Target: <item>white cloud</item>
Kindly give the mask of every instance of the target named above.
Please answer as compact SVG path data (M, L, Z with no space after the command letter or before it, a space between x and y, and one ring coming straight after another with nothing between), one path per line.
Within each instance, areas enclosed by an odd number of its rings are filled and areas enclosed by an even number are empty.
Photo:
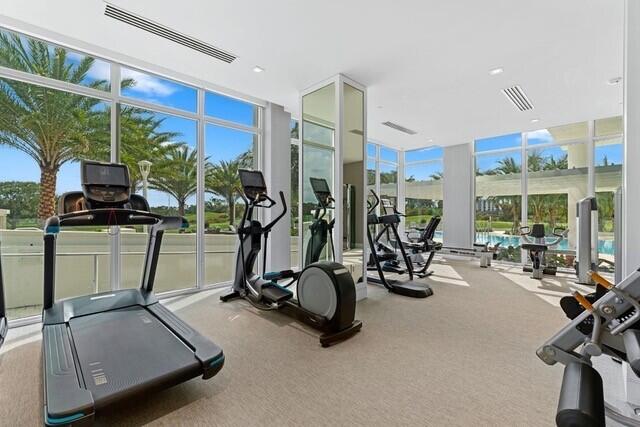
M88 76L96 80L110 80L110 67L109 63L102 61L96 60L93 64L91 68L88 73Z
M533 140L540 141L540 143L542 143L553 142L553 138L551 134L549 133L547 129L540 129L542 130L537 130L532 132L528 132L527 136L529 140Z
M132 70L126 69L122 69L122 77L135 80L135 84L132 89L137 92L143 93L147 95L154 96L164 97L172 95L175 91L175 89L158 78L147 74Z

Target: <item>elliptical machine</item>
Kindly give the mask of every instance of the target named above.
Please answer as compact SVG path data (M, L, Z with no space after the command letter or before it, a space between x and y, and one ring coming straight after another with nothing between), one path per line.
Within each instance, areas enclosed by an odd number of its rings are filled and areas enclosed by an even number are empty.
M328 222L324 217L328 209L333 209L333 205L336 201L332 196L326 179L322 178L316 178L310 177L310 184L318 202L317 206L314 213L313 222L310 227L310 237L305 256L304 267L313 263L318 262L328 240L330 241L332 260L335 260L335 251L333 239L333 230L336 219L332 219Z
M388 227L396 241L401 241L396 225L400 223L400 216L397 214L378 215L374 212L381 201L375 191L370 190L375 202L368 201L367 230L367 234L371 255L373 259L375 267L378 273L378 277L367 276L367 281L374 283L381 284L390 292L405 296L416 298L425 298L433 295L433 290L428 284L414 281L413 267L403 246L403 245L398 246L407 269L409 280L389 279L385 277L381 261L377 252L373 236L371 232L371 227L377 225Z
M241 195L245 204L245 209L241 224L238 228L239 244L237 255L234 281L230 292L220 297L222 303L243 297L259 310L278 310L298 320L323 332L319 339L322 346L326 347L351 337L361 329L362 321L355 320L356 288L350 273L342 264L326 261L313 263L299 272L288 270L266 273L260 275L254 271L256 261L261 249L263 253L263 267L266 263L266 254L268 237L272 229L287 212L287 207L284 193L279 191L280 201L283 207L282 213L264 227L259 221L252 219L255 208L270 209L278 203L267 195L267 188L262 172L240 169L239 173L243 191ZM293 298L294 294L288 287L297 283L296 291L297 299ZM284 286L277 283L284 280L289 281Z
M520 228L522 243L521 247L529 252L529 257L532 263L531 267L524 265L523 271L532 273L531 278L541 280L544 274L551 275L555 275L557 271L557 266L547 266L545 256L550 247L558 245L568 234L568 230L558 227L554 228L553 235L557 238L551 242L547 242L545 236L545 229L544 224L533 224L533 227L525 226Z

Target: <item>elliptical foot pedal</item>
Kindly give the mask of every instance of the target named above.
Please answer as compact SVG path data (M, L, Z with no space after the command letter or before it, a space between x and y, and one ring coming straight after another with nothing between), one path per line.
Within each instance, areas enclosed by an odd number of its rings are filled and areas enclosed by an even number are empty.
M433 295L433 290L429 285L413 281L408 282L400 283L395 283L391 285L390 292L409 297L416 298L425 298Z
M240 296L239 292L235 291L230 291L232 292L229 292L220 296L220 301L223 302L228 302L232 300L240 298Z
M349 338L354 335L361 330L362 326L362 322L356 319L349 327L340 331L333 333L325 333L321 335L319 339L321 344L324 349L332 345L345 340Z
M262 297L269 302L279 304L285 302L293 297L293 293L289 290L272 283L269 283L262 286Z

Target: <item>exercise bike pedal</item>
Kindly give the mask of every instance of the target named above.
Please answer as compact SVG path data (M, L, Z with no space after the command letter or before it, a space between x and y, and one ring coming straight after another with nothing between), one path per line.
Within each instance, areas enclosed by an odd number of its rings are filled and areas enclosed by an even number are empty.
M293 297L293 292L287 289L281 287L274 283L267 283L262 286L262 297L269 302L279 304L288 300Z

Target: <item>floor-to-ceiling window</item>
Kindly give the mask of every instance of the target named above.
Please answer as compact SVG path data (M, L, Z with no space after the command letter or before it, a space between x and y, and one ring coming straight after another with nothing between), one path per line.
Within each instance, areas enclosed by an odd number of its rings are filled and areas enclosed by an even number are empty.
M380 197L389 199L392 203L392 204L397 206L398 198L398 151L380 145L379 150L378 173L380 184Z
M80 189L79 161L83 159L121 162L129 166L133 192L147 196L153 212L187 217L189 228L165 234L155 286L158 293L229 281L230 274L218 266L220 258L231 259L235 244L225 233L231 231L241 210L228 190L225 172L236 166L255 166L259 144L261 107L171 79L96 58L46 42L0 29L0 98L0 232L7 304L11 319L39 313L42 299L42 226L44 219L56 213L57 198L62 192ZM139 285L146 237L145 227L85 227L60 232L58 239L57 298Z
M110 154L110 104L104 100L110 89L109 66L102 61L0 29L0 66L7 67L35 81L0 77L0 239L8 315L10 319L39 313L42 302L42 225L44 220L56 213L57 197L64 192L78 189L80 177L79 161L83 159L109 160ZM109 237L105 228L81 229L67 229L59 235L57 281L56 295L60 298L90 293L109 285ZM90 96L65 90L67 86L76 86L95 96ZM38 84L39 80L59 82L60 89Z
M212 284L233 280L233 268L235 264L235 252L237 237L236 229L240 222L244 211L244 205L238 192L241 187L238 169L254 169L257 165L258 128L259 121L258 110L254 105L207 91L205 101L205 111L208 123L205 128L205 253L205 283Z
M567 230L566 237L557 245L548 251L547 263L563 268L573 269L575 259L577 236L576 204L580 199L595 194L598 207L598 227L597 232L599 265L602 270L613 270L615 264L614 249L614 194L622 184L622 117L613 117L576 123L533 131L490 138L475 141L476 191L475 221L476 241L500 246L500 259L520 261L520 226L542 224L549 240L554 239L553 232L558 228Z
M526 153L527 167L527 225L543 224L546 236L552 236L555 228L568 230L568 236L549 251L546 257L547 264L562 267L572 268L575 256L577 227L576 218L576 203L588 195L589 148L587 143L588 133L588 122L572 124L530 132L526 133L527 147Z
M407 151L404 154L405 203L404 210L406 221L406 229L424 228L433 216L443 216L443 181L444 177L443 160L443 149L438 147ZM442 242L442 221L436 232L435 239Z
M521 150L522 139L520 134L512 134L503 136L478 140L475 141L475 241L479 243L487 243L491 246L499 245L498 258L510 261L521 261L520 244L520 232L522 207L521 188L522 157Z

